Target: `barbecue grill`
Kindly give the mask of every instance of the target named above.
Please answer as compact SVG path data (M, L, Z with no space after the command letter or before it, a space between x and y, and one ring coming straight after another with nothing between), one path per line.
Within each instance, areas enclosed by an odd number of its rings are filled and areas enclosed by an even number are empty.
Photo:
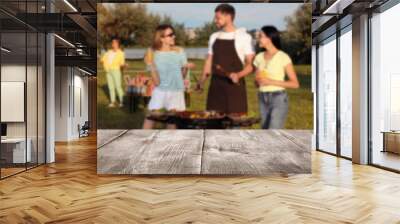
M261 120L258 118L254 118L248 117L244 114L230 115L213 111L186 111L182 112L151 112L147 117L148 119L163 123L175 124L178 129L227 129L237 127L249 127L259 122Z

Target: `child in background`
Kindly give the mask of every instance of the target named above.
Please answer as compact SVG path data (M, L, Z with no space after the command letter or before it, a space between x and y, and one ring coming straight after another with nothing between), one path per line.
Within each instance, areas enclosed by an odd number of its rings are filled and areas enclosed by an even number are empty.
M113 37L111 45L112 48L107 51L101 58L101 62L106 72L107 85L108 85L110 97L110 104L107 106L112 108L116 106L116 94L118 95L119 101L119 107L123 107L123 100L124 92L122 86L122 71L121 73L122 68L126 67L125 60L125 55L124 51L120 47L120 39Z

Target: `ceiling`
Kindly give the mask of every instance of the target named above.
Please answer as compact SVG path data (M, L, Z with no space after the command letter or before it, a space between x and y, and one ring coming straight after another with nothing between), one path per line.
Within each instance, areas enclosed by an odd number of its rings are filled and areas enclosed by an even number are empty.
M8 55L10 60L16 60L26 55L30 58L34 55L37 48L32 44L27 44L27 55L25 51L25 35L21 34L27 32L37 32L41 33L48 32L57 34L55 42L56 66L60 65L77 66L90 71L96 74L96 45L96 33L97 21L96 0L27 0L0 0L0 19L2 34L2 45L12 50Z
M352 18L371 10L374 10L389 1L387 0L329 0L326 5L326 0L313 0L313 17L312 26L313 42L316 43L319 39L323 39L328 36L332 35L337 30L335 29L340 29L347 24L351 23Z

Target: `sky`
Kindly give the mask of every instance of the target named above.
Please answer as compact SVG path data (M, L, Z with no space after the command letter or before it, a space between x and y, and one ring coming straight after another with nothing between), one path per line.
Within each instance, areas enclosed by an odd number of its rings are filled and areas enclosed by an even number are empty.
M244 27L248 29L258 29L265 25L274 25L280 30L286 30L286 23L284 18L293 14L294 12L301 4L295 3L232 3L236 10L236 14L235 23L237 27ZM194 28L202 26L204 23L212 21L214 14L214 9L220 3L146 3L147 7L150 12L170 16L174 21L185 24L185 27L190 27Z

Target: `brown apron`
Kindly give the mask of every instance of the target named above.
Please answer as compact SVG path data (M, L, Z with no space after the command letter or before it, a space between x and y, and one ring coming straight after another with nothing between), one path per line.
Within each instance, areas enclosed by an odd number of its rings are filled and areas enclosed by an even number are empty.
M225 113L247 113L247 102L246 87L244 78L241 78L238 84L233 83L227 75L233 72L239 72L243 69L243 65L236 51L234 40L226 40L217 38L212 47L213 48L212 65L212 76L207 99L207 110L213 110ZM217 69L217 65L221 66L224 72L221 72L221 69Z

